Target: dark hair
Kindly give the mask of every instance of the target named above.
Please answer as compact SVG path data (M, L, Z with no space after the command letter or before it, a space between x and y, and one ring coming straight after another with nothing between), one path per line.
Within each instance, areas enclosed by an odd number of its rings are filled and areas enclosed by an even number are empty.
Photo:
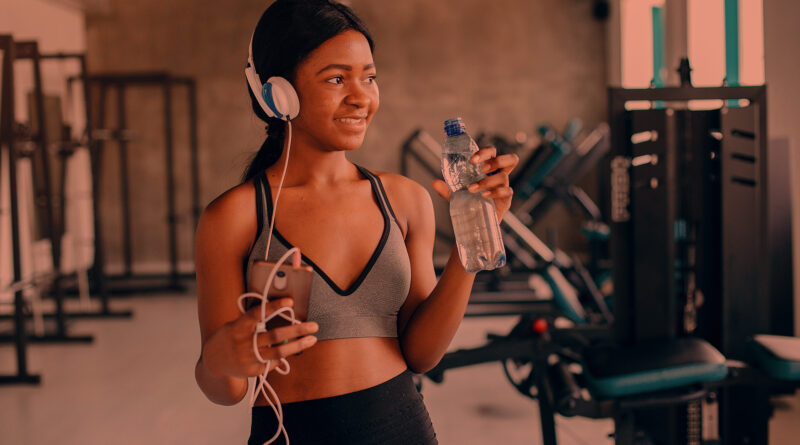
M281 76L293 83L297 67L312 51L331 38L347 30L355 30L361 32L366 38L372 51L374 44L370 33L366 26L349 7L334 1L324 0L277 0L264 12L257 25L253 37L253 58L256 70L262 83L272 76ZM243 176L243 181L247 181L276 162L281 155L284 141L286 123L280 119L268 117L261 107L248 86L253 109L256 115L267 124L267 138L251 161Z

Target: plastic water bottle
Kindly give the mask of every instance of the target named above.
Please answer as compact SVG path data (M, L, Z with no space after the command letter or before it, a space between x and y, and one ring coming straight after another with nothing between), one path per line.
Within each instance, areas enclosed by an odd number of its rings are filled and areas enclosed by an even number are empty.
M442 149L442 171L444 179L451 191L450 211L459 257L464 268L469 272L495 269L504 265L506 258L502 237L493 200L482 197L480 193L473 194L466 190L468 186L482 179L486 176L481 170L481 165L474 165L469 159L479 150L477 144L467 133L461 117L445 121L445 131L447 136Z

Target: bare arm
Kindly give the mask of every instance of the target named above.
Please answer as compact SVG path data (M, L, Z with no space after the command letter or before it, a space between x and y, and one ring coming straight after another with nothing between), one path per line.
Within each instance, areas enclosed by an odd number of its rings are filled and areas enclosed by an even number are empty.
M407 218L406 244L411 262L412 276L411 286L408 297L400 312L398 319L401 346L409 368L418 373L432 369L442 358L454 336L465 313L475 276L463 269L455 246L437 283L432 263L432 255L435 232L435 222L431 200L427 192L417 185L414 191L406 190L405 196L413 196L418 205L415 209L408 201L404 201ZM484 162L486 171L498 171L469 189L474 193L483 193L486 198L494 199L499 218L508 210L513 192L508 185L508 175L518 162L516 154L496 157L496 151L492 146L481 150L472 161L476 163ZM434 186L442 198L449 199L449 191L443 181L435 181Z
M257 307L246 314L240 314L237 303L238 298L244 291L243 267L256 231L255 198L252 186L242 185L226 193L209 205L202 215L198 225L195 243L195 254L198 300L198 316L201 334L201 355L195 367L195 377L198 385L210 401L223 405L237 404L247 392L247 377L261 374L267 366L257 360L253 351L253 335L260 316ZM317 331L316 323L303 323L298 325L275 329L259 335L257 343L262 356L267 359L276 359L297 353L314 344L316 339L306 335ZM271 312L280 307L292 305L290 299L269 302L267 311ZM294 340L276 347L282 340Z

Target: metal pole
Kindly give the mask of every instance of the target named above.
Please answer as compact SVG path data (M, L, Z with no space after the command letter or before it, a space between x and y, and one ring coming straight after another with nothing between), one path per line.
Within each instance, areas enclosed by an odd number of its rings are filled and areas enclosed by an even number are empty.
M130 174L128 164L128 145L127 140L128 136L126 118L125 86L122 82L117 85L117 114L118 126L116 135L119 149L120 190L122 205L122 218L121 225L123 236L123 251L125 270L124 274L127 278L133 275L132 266L133 262L132 257L131 211L130 195L129 191L130 185Z
M95 283L95 290L99 293L101 304L101 313L110 314L107 278L104 269L103 237L100 222L100 206L99 199L101 147L95 141L93 135L92 120L91 85L87 77L87 65L85 56L81 54L79 58L80 64L80 76L82 84L85 110L85 125L86 141L90 156L90 165L92 181L92 196L94 239L94 258L92 270L92 278ZM104 110L105 96L103 91L100 98L99 109Z
M190 156L192 180L192 200L194 224L193 227L196 227L202 210L200 202L200 190L199 169L198 146L197 104L196 89L196 84L194 80L189 80L188 83L189 106Z
M63 235L60 222L56 219L53 200L54 192L51 180L50 158L48 148L47 126L45 116L44 95L42 87L41 65L37 42L24 42L19 44L27 46L28 58L33 62L34 94L38 132L37 137L39 145L39 155L40 163L35 162L36 157L34 153L34 166L40 164L39 172L41 176L43 189L38 191L44 195L45 231L51 242L52 258L54 271L53 290L55 296L56 310L56 337L66 337L66 319L63 304L63 294L60 265L61 253L61 239ZM37 201L42 197L37 196Z
M102 300L103 312L109 312L109 307L107 283L104 267L104 248L101 212L101 186L102 162L105 143L100 139L92 143L90 147L92 170L92 185L94 220L95 246L95 258L93 270L93 278L106 288L101 290L105 296ZM107 86L102 81L99 85L98 112L97 122L99 128L105 128L106 114L105 115ZM84 83L84 87L88 90L92 84L85 78ZM95 130L88 124L88 130L90 134Z
M168 218L168 235L170 262L170 287L175 288L179 286L178 279L177 252L177 239L176 226L177 222L175 196L174 157L172 117L172 82L170 78L166 77L163 82L164 108L165 152L166 152L167 186Z

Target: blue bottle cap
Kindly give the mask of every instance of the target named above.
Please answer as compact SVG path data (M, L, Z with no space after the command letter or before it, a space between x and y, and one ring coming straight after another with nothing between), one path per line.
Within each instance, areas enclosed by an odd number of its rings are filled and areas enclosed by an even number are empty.
M453 136L465 133L466 129L461 117L457 117L453 119L449 119L444 122L444 128L447 136Z

